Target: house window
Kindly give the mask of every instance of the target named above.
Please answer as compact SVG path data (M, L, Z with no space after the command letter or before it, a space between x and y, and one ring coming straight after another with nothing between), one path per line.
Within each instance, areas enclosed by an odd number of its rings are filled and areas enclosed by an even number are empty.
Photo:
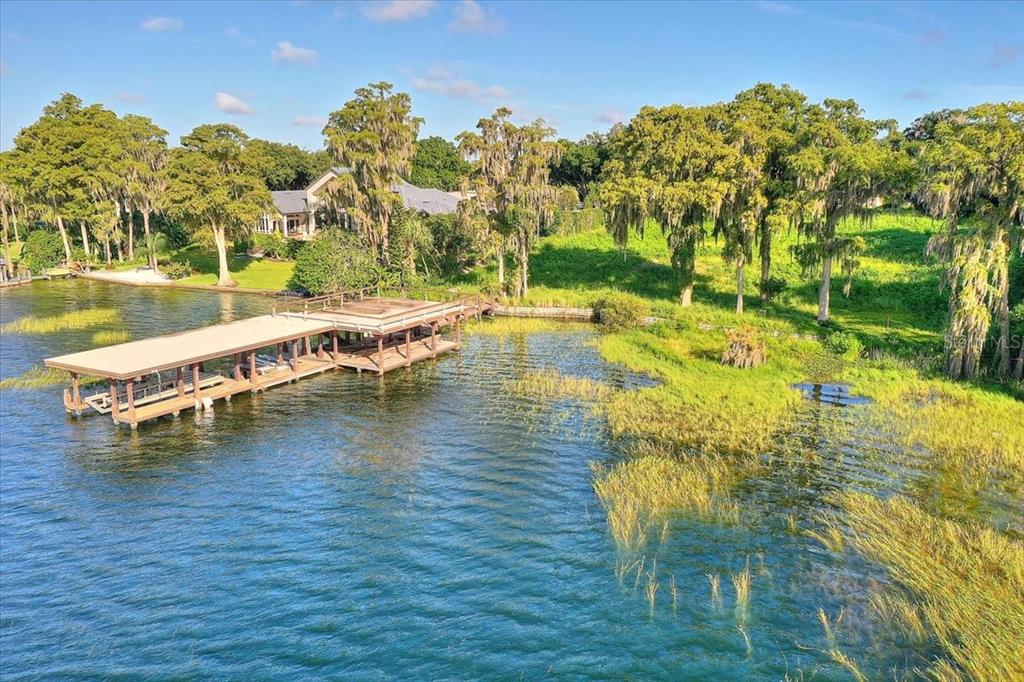
M300 217L293 217L289 216L287 219L287 234L294 234L298 232L300 227L301 221Z
M259 233L266 234L270 234L274 231L275 225L275 221L268 216L262 216L257 224L256 231Z

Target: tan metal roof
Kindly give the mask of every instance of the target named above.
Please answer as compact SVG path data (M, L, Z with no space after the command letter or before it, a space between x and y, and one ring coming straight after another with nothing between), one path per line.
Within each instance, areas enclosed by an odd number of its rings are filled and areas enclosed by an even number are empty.
M130 378L271 345L293 338L325 332L336 327L330 321L311 319L288 315L265 315L230 323L222 324L50 358L43 361L46 366L74 371L81 374L121 379Z

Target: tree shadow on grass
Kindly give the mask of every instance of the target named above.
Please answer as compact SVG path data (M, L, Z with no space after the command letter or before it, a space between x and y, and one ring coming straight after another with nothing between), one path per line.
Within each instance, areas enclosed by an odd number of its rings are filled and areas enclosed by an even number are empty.
M215 276L219 276L219 260L216 250L197 245L190 245L171 256L170 261L181 263L188 261L194 270L200 274L211 274ZM229 252L228 257L228 265L230 273L238 273L247 269L255 260L249 257Z
M657 263L643 257L629 249L623 250L593 249L542 244L532 255L530 261L530 282L534 285L558 289L605 288L614 288L648 298L674 300L678 298L678 281L670 265Z
M866 255L884 260L905 263L921 264L926 245L932 234L925 232L902 228L890 228L863 232L862 235L867 243Z

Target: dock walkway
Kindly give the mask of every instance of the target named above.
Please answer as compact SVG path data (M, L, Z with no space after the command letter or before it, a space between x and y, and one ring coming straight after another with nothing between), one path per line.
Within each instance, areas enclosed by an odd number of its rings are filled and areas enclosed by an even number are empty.
M367 289L287 302L267 315L45 359L45 366L69 371L72 386L64 392L64 409L77 415L88 409L112 416L114 422L131 425L189 409L208 409L213 402L246 391L259 391L339 367L380 374L458 349L461 344L461 322L469 317L488 313L494 304L480 297L466 297L444 302L367 295ZM109 390L83 398L79 386L81 375L106 378ZM442 328L454 329L454 340L439 338ZM221 366L221 372L208 370L215 365Z

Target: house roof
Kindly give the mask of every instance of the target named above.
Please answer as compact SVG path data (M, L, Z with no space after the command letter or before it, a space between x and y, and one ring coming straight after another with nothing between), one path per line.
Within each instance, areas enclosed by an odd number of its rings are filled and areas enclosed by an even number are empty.
M402 181L391 188L402 198L404 204L407 209L422 211L430 215L441 214L451 214L456 212L460 198L440 190L425 188L420 188L407 182Z
M307 212L306 190L288 190L286 191L272 191L271 194L273 202L278 212L282 215Z

